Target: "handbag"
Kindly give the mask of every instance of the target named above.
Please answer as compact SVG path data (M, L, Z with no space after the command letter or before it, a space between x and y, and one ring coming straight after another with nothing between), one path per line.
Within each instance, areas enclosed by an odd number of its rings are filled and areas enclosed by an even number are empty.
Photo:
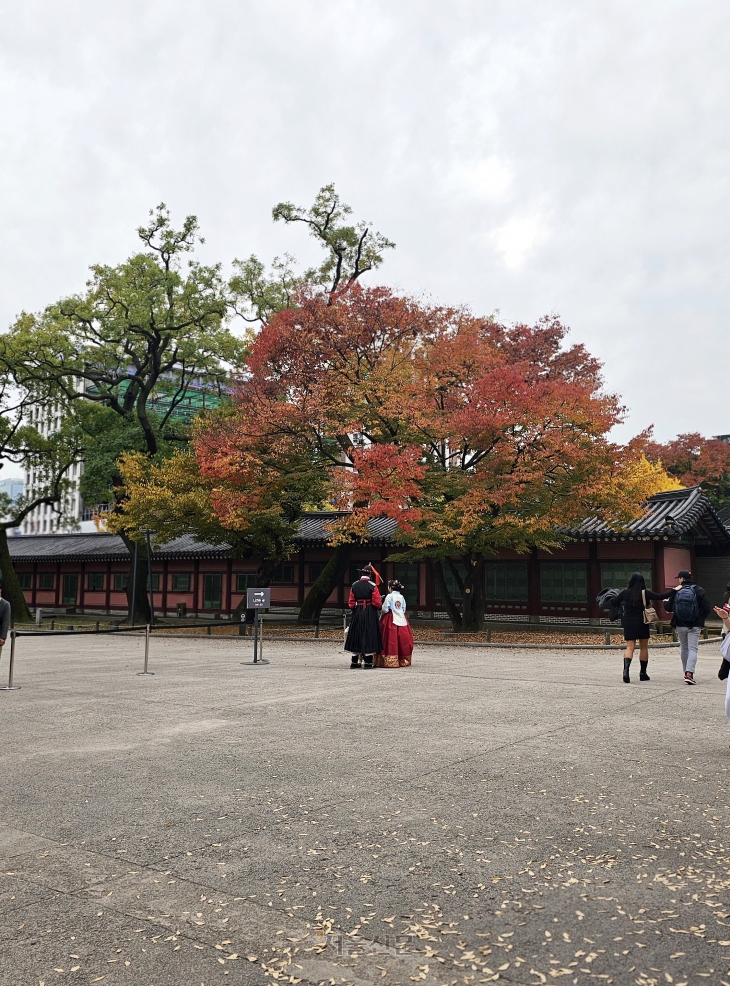
M644 609L643 612L643 622L646 624L652 624L658 622L658 615L655 608L652 606L647 606L646 595L644 590L642 590L642 596Z

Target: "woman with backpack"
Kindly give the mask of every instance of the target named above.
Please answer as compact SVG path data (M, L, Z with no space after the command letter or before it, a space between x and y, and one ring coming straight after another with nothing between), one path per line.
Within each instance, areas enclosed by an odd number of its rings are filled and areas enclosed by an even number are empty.
M660 594L647 589L644 577L639 573L633 573L626 588L612 601L614 605L622 605L622 623L626 645L624 657L623 682L630 683L630 676L629 672L637 641L640 649L640 681L650 681L647 671L648 661L648 642L651 623L645 620L645 611L648 600L662 600L668 598L672 589Z

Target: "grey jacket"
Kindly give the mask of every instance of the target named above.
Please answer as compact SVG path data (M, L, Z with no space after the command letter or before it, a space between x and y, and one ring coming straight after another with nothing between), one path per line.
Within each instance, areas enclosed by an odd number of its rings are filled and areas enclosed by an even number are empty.
M4 598L0 596L0 640L5 640L8 636L10 628L11 616L11 607L8 601Z

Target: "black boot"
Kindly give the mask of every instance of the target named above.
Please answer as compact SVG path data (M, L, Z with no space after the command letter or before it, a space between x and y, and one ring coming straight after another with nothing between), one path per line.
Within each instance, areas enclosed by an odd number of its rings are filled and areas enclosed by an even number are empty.
M623 682L630 683L629 669L631 664L631 658L624 658Z
M360 664L359 655L353 654L351 659L351 663L350 668L353 669L360 669Z
M644 661L640 661L640 681L651 681L650 677L647 672L648 660Z
M364 660L363 669L373 669L374 667L373 660L372 656L366 655Z

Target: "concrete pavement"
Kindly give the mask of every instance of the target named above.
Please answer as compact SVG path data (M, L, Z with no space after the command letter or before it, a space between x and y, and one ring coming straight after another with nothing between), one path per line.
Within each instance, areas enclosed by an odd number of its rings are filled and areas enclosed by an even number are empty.
M267 667L248 666L252 641L234 638L152 640L149 678L141 678L142 642L122 637L19 638L15 677L22 691L0 694L2 781L0 797L0 982L14 986L84 983L192 986L265 982L423 984L504 982L730 983L730 853L728 785L730 742L715 647L701 650L696 688L685 687L676 649L652 657L649 683L622 684L619 654L422 648L407 671L354 671L336 644L266 643Z

